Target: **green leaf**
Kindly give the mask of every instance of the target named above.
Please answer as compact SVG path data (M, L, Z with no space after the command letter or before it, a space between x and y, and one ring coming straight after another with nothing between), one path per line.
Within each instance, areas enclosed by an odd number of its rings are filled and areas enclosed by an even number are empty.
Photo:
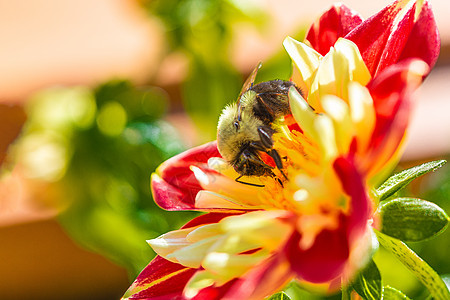
M449 290L450 288L450 274L443 274L445 275L441 275L442 280L443 280Z
M273 295L268 298L265 299L269 300L289 300L291 299L287 294L283 292L278 292L280 293L277 293Z
M394 288L389 286L385 286L383 290L383 299L394 300L409 300L410 298L400 291Z
M376 190L376 194L381 201L386 199L404 187L408 184L413 180L422 175L435 170L443 166L446 162L446 160L438 160L436 161L429 162L407 169L402 171L392 176L388 179Z
M450 292L442 278L424 261L413 251L408 246L398 239L392 238L378 231L374 230L381 245L395 256L415 275L420 282L426 286L432 296L436 300L446 300L450 299Z
M442 232L448 224L449 218L445 212L440 207L433 203L424 200L412 198L399 198L388 201L381 202L377 211L381 218L381 232L404 241L421 241L432 237Z
M371 300L371 299L376 300L382 299L383 291L383 286L381 276L379 271L375 263L371 259L364 270L357 276L355 280L352 284L353 289L364 299Z
M293 300L299 300L303 299L314 300L324 300L324 296L323 298L318 291L310 288L310 287L301 284L295 279L294 279L284 288L283 289L284 293Z

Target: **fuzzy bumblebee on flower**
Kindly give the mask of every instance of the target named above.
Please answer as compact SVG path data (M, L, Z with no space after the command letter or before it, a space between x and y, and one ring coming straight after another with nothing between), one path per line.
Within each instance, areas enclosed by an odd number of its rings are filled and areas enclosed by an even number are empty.
M379 186L381 180L390 173L401 155L411 107L411 94L421 83L435 63L439 52L440 43L433 15L428 1L395 1L367 20L342 4L335 5L311 26L303 43L287 37L283 44L293 63L292 81L275 80L254 85L257 68L245 84L237 103L226 107L219 121L217 141L194 148L164 162L152 177L152 190L156 203L166 210L194 210L208 212L192 220L179 230L170 232L148 242L158 255L142 272L126 293L123 299L263 299L277 292L290 282L331 292L342 289L344 297L354 290L363 298L376 299L388 294L401 292L383 286L379 273L371 258L379 243L399 256L424 282L436 299L447 299L450 295L443 281L401 241L420 240L437 234L448 224L448 217L438 206L424 200L407 198L390 199L393 194L416 177L444 165L443 161L429 163L395 175ZM399 211L433 226L419 226L398 218ZM364 284L369 278L374 281L370 284Z

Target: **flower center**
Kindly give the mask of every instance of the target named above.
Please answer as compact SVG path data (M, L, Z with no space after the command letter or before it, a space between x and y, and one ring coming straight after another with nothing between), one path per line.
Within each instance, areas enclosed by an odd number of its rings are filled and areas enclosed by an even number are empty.
M295 129L291 131L286 126L282 126L281 130L273 136L274 142L274 147L283 159L283 170L275 169L273 171L276 177L265 177L260 179L264 184L264 188L259 192L258 197L261 203L268 209L282 209L294 212L299 215L312 214L322 214L335 211L340 202L345 203L340 198L342 194L336 191L341 191L333 170L324 166L323 158L318 144L301 132ZM285 180L281 172L285 174L287 178Z

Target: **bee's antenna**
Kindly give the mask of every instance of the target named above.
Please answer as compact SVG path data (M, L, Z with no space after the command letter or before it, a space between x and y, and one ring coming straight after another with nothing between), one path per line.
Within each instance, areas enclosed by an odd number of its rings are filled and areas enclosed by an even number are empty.
M246 182L241 181L239 180L242 176L243 178L243 175L238 176L235 180L235 181L239 183L248 185L258 187L263 187L266 185L262 185Z
M279 170L285 179L288 180L287 176L285 174L282 169L279 169Z

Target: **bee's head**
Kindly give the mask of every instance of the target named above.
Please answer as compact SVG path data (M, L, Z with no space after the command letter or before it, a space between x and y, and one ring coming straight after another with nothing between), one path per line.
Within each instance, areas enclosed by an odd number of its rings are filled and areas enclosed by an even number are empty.
M219 119L217 130L217 135L218 149L223 158L229 162L234 161L241 151L242 145L247 144L252 141L257 141L259 138L257 128L263 124L260 120L254 117L250 110L242 109L240 115L240 120L238 117L238 105L234 103L225 107Z

